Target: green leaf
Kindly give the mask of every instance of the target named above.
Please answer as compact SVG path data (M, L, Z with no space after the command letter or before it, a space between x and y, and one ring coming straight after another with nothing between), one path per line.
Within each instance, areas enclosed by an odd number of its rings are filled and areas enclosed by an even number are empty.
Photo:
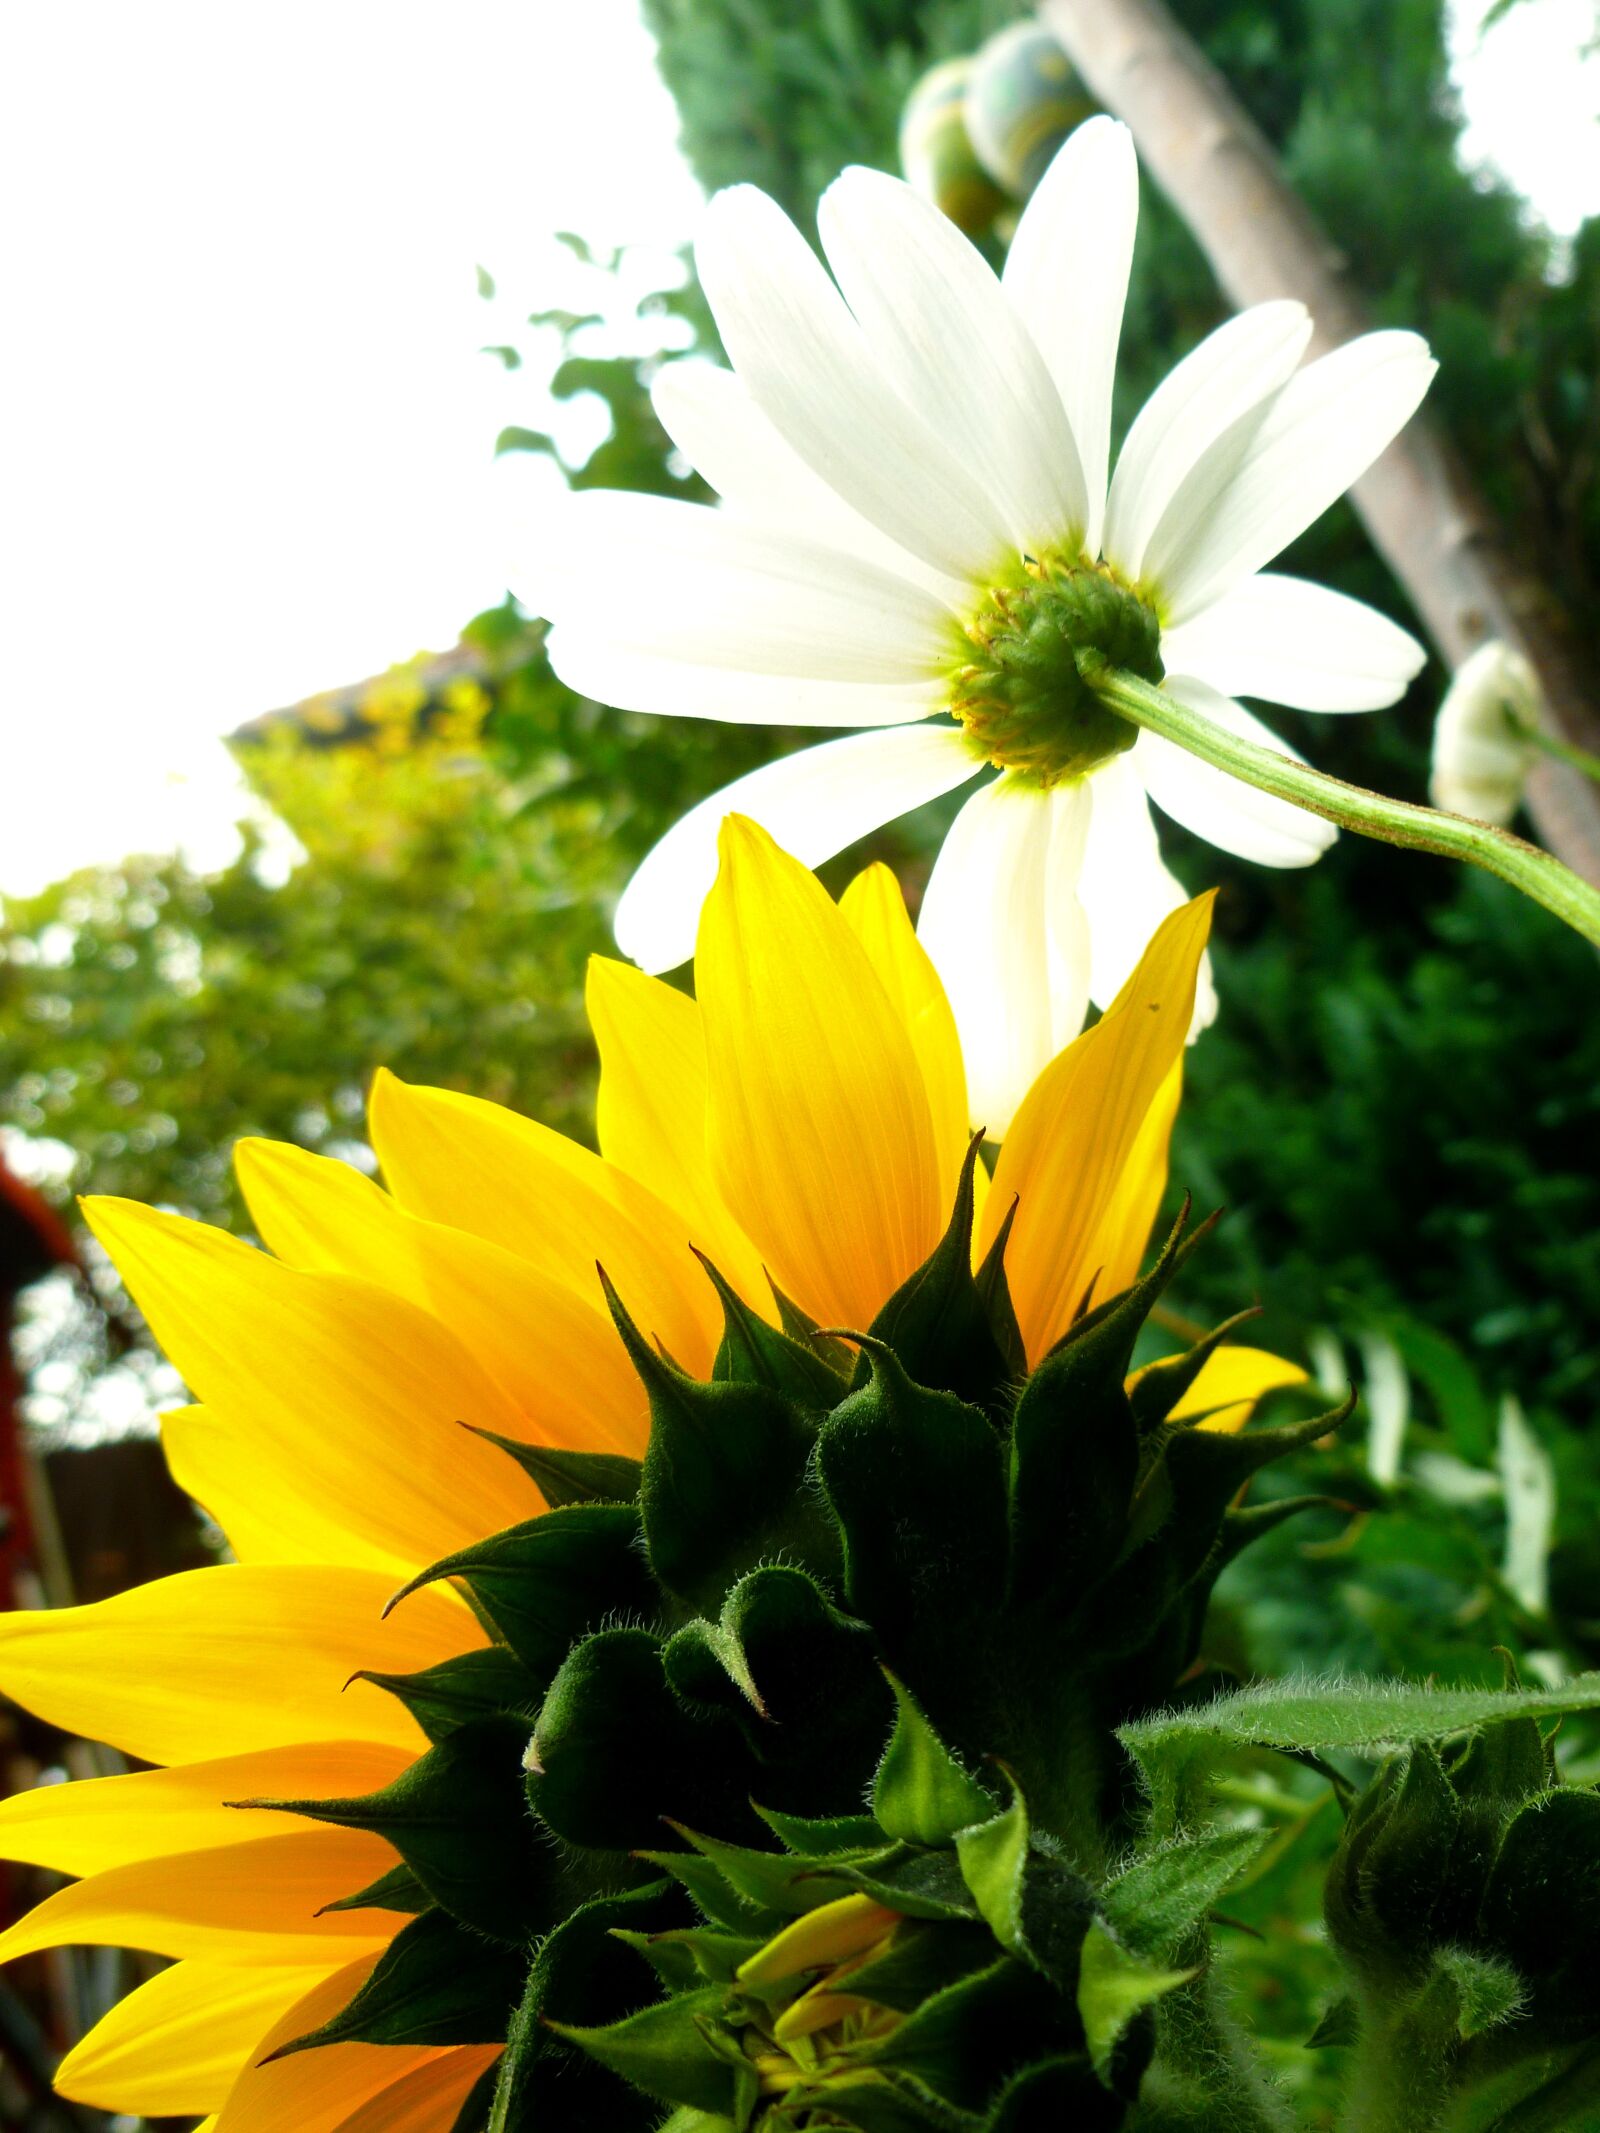
M1526 1985L1509 1964L1495 1957L1458 1946L1448 1946L1435 1951L1434 1963L1454 1984L1458 2002L1457 2030L1462 2040L1469 2040L1522 2014L1528 1997Z
M717 1291L724 1313L724 1333L711 1372L714 1381L763 1386L805 1408L825 1412L834 1406L847 1388L845 1378L813 1347L772 1326L748 1306L705 1254L695 1251Z
M495 441L494 452L496 457L518 452L533 452L558 457L554 438L548 433L517 425L508 425L501 429Z
M1250 1865L1269 1841L1266 1831L1227 1828L1169 1842L1128 1864L1101 1892L1099 1900L1107 1922L1120 1941L1135 1953L1166 1962L1175 1958L1182 1942L1196 1930L1227 1887Z
M789 1854L760 1851L715 1839L689 1828L678 1827L678 1834L715 1868L724 1883L745 1906L784 1918L798 1917L849 1892L851 1884L838 1877L837 1871ZM651 1853L644 1855L670 1872L677 1869L672 1855Z
M1021 2070L1004 2088L984 2129L984 2133L1094 2133L1118 2133L1126 2114L1123 2102L1103 2089L1084 2052L1049 2057Z
M1600 1960L1600 1794L1566 1787L1549 1793L1514 1816L1493 1866L1479 1912L1480 1936L1535 1985L1536 2000L1593 2015L1593 1973Z
M527 1760L529 1797L546 1823L571 1843L607 1850L632 1850L652 1844L666 1818L696 1815L720 1827L738 1829L754 1824L748 1805L749 1766L737 1731L725 1717L692 1716L671 1692L663 1668L661 1644L642 1629L608 1629L576 1644L554 1678L541 1708Z
M994 1694L993 1670L985 1655L1004 1590L1007 1542L1003 1446L983 1414L950 1394L914 1385L892 1352L875 1342L868 1348L872 1382L844 1399L824 1424L817 1442L817 1470L844 1537L846 1602L879 1636L887 1664L916 1690L937 1726L956 1735L948 1714L983 1708Z
M1213 1352L1242 1326L1261 1314L1261 1306L1252 1306L1218 1325L1182 1353L1157 1360L1142 1371L1129 1393L1130 1402L1140 1433L1145 1434L1167 1421L1174 1407L1189 1390Z
M391 1868L358 1892L323 1905L317 1914L374 1908L417 1915L431 1907L433 1899L410 1867L403 1862Z
M1216 1548L1231 1503L1248 1481L1269 1465L1306 1448L1342 1426L1353 1411L1354 1395L1338 1408L1299 1423L1227 1433L1182 1426L1162 1433L1165 1471L1172 1507L1160 1536L1160 1547L1171 1557L1178 1580L1183 1583L1198 1573Z
M493 298L496 292L496 286L493 276L481 263L475 267L476 281L476 292L479 298L487 300Z
M1419 1742L1410 1749L1401 1781L1382 1824L1365 1848L1359 1871L1359 1894L1371 1921L1381 1928L1385 1952L1422 1949L1428 1942L1434 1912L1447 1888L1461 1810L1438 1755L1431 1743Z
M833 1554L810 1495L800 1486L815 1436L802 1408L766 1384L694 1379L666 1360L643 1338L608 1281L605 1291L615 1323L649 1398L651 1426L639 1496L650 1566L660 1583L704 1614L716 1614L729 1588L764 1556L790 1551L803 1562L828 1567Z
M1092 2062L1100 2079L1110 2086L1115 2051L1125 2032L1140 2012L1196 1976L1194 1968L1178 1970L1158 1967L1120 1944L1097 1920L1091 1924L1083 1942L1077 2002Z
M1125 1385L1139 1331L1178 1263L1187 1202L1150 1273L1072 1328L1030 1375L1018 1400L1011 1435L1009 1482L1012 1599L1021 1606L1070 1607L1109 1570L1123 1549L1140 1461L1139 1433Z
M580 1451L535 1444L503 1436L474 1425L463 1425L511 1457L535 1483L551 1510L575 1503L601 1502L630 1503L637 1500L642 1470L641 1462L621 1455Z
M501 1645L472 1650L411 1675L393 1675L364 1670L352 1678L366 1680L394 1695L406 1707L432 1743L440 1742L470 1720L499 1715L525 1716L530 1729L539 1703L540 1685L511 1651Z
M920 1385L950 1393L973 1406L988 1409L998 1404L1013 1371L992 1330L990 1312L972 1270L973 1176L982 1136L973 1136L963 1163L950 1224L935 1251L885 1303L867 1330L891 1349L908 1375ZM863 1350L855 1373L854 1390L871 1378L870 1356Z
M1006 1957L932 1995L879 2043L860 2049L862 2062L909 2076L960 2109L983 2110L999 2084L1018 2063L1043 2054L1059 2026L1060 1996L1042 1977Z
M590 1629L615 1616L654 1617L659 1599L637 1546L641 1522L637 1508L629 1504L586 1502L552 1510L442 1559L405 1584L389 1603L391 1609L412 1592L443 1578L460 1577L512 1650L541 1685L550 1681L574 1644Z
M616 2023L595 2028L553 2023L554 2032L630 2083L665 2102L719 2114L732 2110L735 2080L727 2061L709 2046L703 2026L717 2023L726 1997L720 1987L706 1987L642 2009Z
M644 1851L638 1854L641 1861L660 1868L683 1886L705 1918L732 1934L752 1937L758 1946L781 1927L785 1916L746 1897L726 1880L714 1860L693 1851L670 1852Z
M511 2030L496 2089L492 2126L496 2133L578 2133L583 2126L633 2128L654 2119L610 2075L562 2041L552 2025L562 2022L601 2026L631 2014L653 1997L649 1973L635 1961L631 1941L674 1926L686 1907L675 1884L662 1880L580 1903L539 1945Z
M1023 1884L1031 1834L1025 1799L1012 1779L1009 1803L1001 1813L956 1835L955 1846L962 1877L996 1939L1012 1952L1022 1952L1025 1945L1023 1919Z
M1005 1272L1005 1256L1019 1203L1014 1197L975 1277L977 1290L1011 1382L1019 1386L1027 1375L1028 1365L1025 1344L1018 1323Z
M758 1938L703 1926L649 1933L613 1928L613 1936L648 1961L671 1992L693 1989L707 1983L732 1986L742 1965L758 1954L764 1943Z
M972 1920L979 1916L976 1901L965 1884L955 1852L948 1850L903 1849L883 1859L858 1862L832 1861L831 1870L843 1886L864 1893L909 1917L932 1920Z
M897 1707L896 1725L875 1777L872 1796L873 1817L888 1837L930 1847L944 1844L972 1823L987 1822L994 1812L995 1798L956 1761L901 1683L891 1674L888 1681Z
M388 1787L369 1795L346 1799L258 1802L341 1827L373 1831L393 1846L433 1900L466 1927L520 1946L545 1923L549 1871L524 1801L521 1769L528 1730L520 1720L495 1718L470 1721L424 1754Z
M749 1573L728 1593L718 1624L696 1621L676 1633L662 1652L667 1678L677 1696L699 1710L725 1712L737 1726L756 1765L749 1776L750 1790L846 1814L857 1806L879 1757L892 1704L867 1626L839 1612L804 1571L771 1565Z
M887 1951L849 1973L850 1994L908 2014L937 1992L993 1964L996 1954L994 1938L987 1925L979 1921L901 1922Z
M835 1853L861 1853L881 1848L885 1840L877 1822L869 1815L849 1815L823 1818L797 1817L778 1812L757 1804L755 1811L788 1851L802 1855L825 1856Z
M1549 1452L1530 1427L1519 1402L1508 1394L1501 1403L1497 1463L1505 1485L1506 1533L1502 1574L1506 1587L1525 1610L1536 1617L1546 1615L1549 1605L1549 1561L1557 1505L1555 1471Z
M1460 1798L1509 1807L1542 1794L1553 1781L1552 1763L1543 1734L1533 1717L1522 1717L1482 1726L1472 1734L1464 1749L1449 1767L1450 1784Z
M344 2042L423 2046L498 2044L505 2040L522 1985L526 1957L486 1941L438 1910L415 1919L400 1931L348 2005L319 2029L280 2047L268 2057L275 2060L304 2050Z
M1137 1761L1148 1768L1156 1758L1211 1744L1313 1751L1394 1748L1517 1717L1548 1718L1600 1708L1600 1671L1577 1676L1556 1688L1513 1691L1414 1685L1353 1676L1266 1684L1237 1691L1203 1705L1161 1713L1122 1725L1117 1735Z
M1360 2017L1355 2000L1348 1994L1334 2000L1326 2009L1306 2042L1306 2049L1346 2047L1357 2043L1360 2033Z

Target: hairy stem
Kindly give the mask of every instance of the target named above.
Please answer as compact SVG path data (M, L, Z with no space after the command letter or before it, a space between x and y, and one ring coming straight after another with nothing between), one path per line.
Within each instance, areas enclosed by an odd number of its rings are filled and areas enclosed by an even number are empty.
M1103 701L1133 722L1172 741L1221 771L1362 836L1475 864L1527 894L1594 944L1600 945L1600 892L1546 851L1488 823L1396 800L1347 783L1233 734L1160 689L1123 670L1106 667L1085 676Z

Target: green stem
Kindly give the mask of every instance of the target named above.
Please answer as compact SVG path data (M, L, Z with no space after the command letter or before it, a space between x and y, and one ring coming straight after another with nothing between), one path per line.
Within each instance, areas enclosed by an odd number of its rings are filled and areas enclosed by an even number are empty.
M1141 2086L1136 2119L1142 2133L1288 2133L1293 2121L1289 2102L1276 2088L1254 2046L1222 2002L1214 1969L1205 1959L1204 1943L1194 1950L1201 1963L1200 1974L1157 2003L1157 2052Z
M1576 769L1590 778L1600 782L1600 756L1562 740L1508 712L1507 720L1516 734L1540 751Z
M1123 670L1105 666L1083 677L1107 705L1134 723L1169 740L1229 775L1360 835L1477 865L1528 895L1600 947L1600 892L1549 853L1503 830L1469 818L1392 799L1342 781L1233 734L1164 691Z
M1450 2099L1456 2037L1454 1995L1436 1985L1415 1995L1397 1992L1391 2006L1376 1994L1366 1995L1357 2041L1350 2054L1341 2124L1346 2133L1440 2133Z

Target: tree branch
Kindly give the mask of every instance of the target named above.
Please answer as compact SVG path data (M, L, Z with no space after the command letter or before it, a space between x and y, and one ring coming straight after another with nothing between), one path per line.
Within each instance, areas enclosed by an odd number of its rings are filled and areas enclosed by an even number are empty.
M1225 82L1160 0L1045 0L1039 12L1069 53L1095 97L1129 124L1142 157L1202 247L1227 295L1240 306L1291 296L1306 304L1316 324L1312 348L1321 353L1370 329L1370 321L1341 256L1281 173L1270 145ZM1448 663L1455 668L1485 637L1500 636L1524 652L1540 677L1555 738L1590 753L1600 752L1600 708L1587 687L1568 625L1544 584L1505 549L1486 501L1447 437L1424 410L1352 491L1361 518ZM1600 789L1571 766L1553 758L1540 762L1529 777L1528 806L1543 842L1579 875L1600 885Z

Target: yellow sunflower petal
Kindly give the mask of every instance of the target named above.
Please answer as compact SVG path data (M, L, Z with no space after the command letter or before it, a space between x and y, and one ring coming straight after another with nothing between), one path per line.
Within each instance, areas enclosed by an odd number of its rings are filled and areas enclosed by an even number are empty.
M320 2027L347 2005L373 1968L373 1957L354 1962L317 1984L267 2031L218 2114L213 2133L332 2133L352 2112L409 2072L427 2066L446 2054L442 2048L337 2043L263 2064L276 2048Z
M415 1758L412 1750L375 1741L322 1741L118 1776L36 1787L0 1802L0 1857L80 1876L186 1849L204 1850L238 1840L303 1831L304 1818L265 1810L243 1811L226 1803L259 1797L310 1798L357 1795L379 1790L399 1776Z
M304 1824L297 1832L132 1863L90 1876L52 1894L0 1937L0 1962L42 1949L67 1945L112 1945L236 1964L308 1964L337 1962L342 1947L384 1945L407 1921L406 1915L378 1910L324 1911L323 1907L370 1884L396 1864L394 1849L372 1833Z
M773 1299L758 1254L713 1187L706 1160L707 1069L699 1005L677 989L626 964L595 955L587 966L586 1009L599 1053L601 1068L596 1111L597 1137L605 1158L645 1185L678 1214L689 1237L754 1309L773 1315Z
M1199 1427L1214 1431L1233 1432L1243 1427L1257 1403L1271 1391L1307 1382L1308 1374L1303 1368L1270 1352L1246 1346L1226 1345L1215 1351L1203 1365L1192 1386L1173 1409L1172 1420L1205 1416Z
M1183 1080L1182 1055L1165 1077L1144 1118L1100 1228L1097 1249L1103 1256L1104 1269L1097 1292L1102 1297L1117 1293L1138 1278L1167 1184L1171 1134L1181 1100Z
M517 1434L520 1416L453 1333L427 1313L372 1284L340 1275L301 1273L215 1229L125 1201L93 1200L84 1209L166 1352L200 1401L220 1418L247 1428L259 1459L299 1495L296 1556L320 1527L322 1560L372 1564L405 1573L542 1507L536 1489L505 1457L458 1426L463 1418L502 1433Z
M186 1959L171 1966L124 1997L69 2053L54 2076L57 2089L72 2101L130 2116L193 2116L217 2110L263 2035L286 2011L343 1964L311 1967L280 1965L240 1968Z
M862 1326L931 1251L947 1221L938 1151L924 1081L902 1021L854 932L815 878L756 825L735 815L722 825L720 872L702 913L695 967L710 1069L709 1153L719 1187L781 1288L824 1323Z
M371 1090L368 1127L388 1185L401 1207L438 1222L465 1228L524 1257L590 1304L598 1293L596 1261L603 1265L639 1323L689 1370L707 1370L721 1332L714 1291L691 1254L683 1222L650 1190L590 1151L507 1109L452 1091L410 1086L380 1071Z
M0 1691L63 1731L104 1740L143 1761L166 1764L326 1739L357 1738L392 1743L420 1754L425 1743L420 1730L394 1696L351 1677L361 1668L408 1674L488 1641L467 1608L450 1593L431 1588L418 1592L385 1623L380 1616L396 1580L369 1570L279 1565L224 1565L157 1580L91 1606L0 1615Z
M425 1309L442 1322L494 1379L523 1420L514 1433L539 1442L640 1454L647 1431L647 1400L596 1289L593 1305L519 1255L469 1232L407 1213L374 1183L349 1165L287 1144L247 1138L234 1146L235 1167L256 1228L278 1258L301 1270L364 1276Z
M1129 1239L1144 1211L1153 1161L1164 1158L1164 1135L1143 1130L1183 1052L1192 1011L1196 973L1209 928L1212 896L1207 893L1165 920L1127 984L1104 1016L1046 1067L1025 1098L1003 1142L979 1236L979 1251L987 1248L1014 1198L1018 1208L1005 1263L1009 1285L1030 1361L1036 1361L1066 1329L1092 1278L1100 1291L1108 1264L1126 1261Z
M166 1412L160 1418L162 1447L174 1481L219 1525L235 1558L242 1563L324 1564L329 1551L325 1508L306 1496L295 1471L282 1463L262 1461L248 1421L233 1425L200 1405Z
M338 2123L333 2133L446 2133L474 2084L501 2054L500 2045L454 2047L428 2064L408 2072Z
M838 907L858 938L907 1030L926 1088L940 1166L940 1187L946 1207L952 1202L969 1137L966 1077L957 1027L941 982L910 921L898 881L889 867L877 862L857 875L844 892Z

